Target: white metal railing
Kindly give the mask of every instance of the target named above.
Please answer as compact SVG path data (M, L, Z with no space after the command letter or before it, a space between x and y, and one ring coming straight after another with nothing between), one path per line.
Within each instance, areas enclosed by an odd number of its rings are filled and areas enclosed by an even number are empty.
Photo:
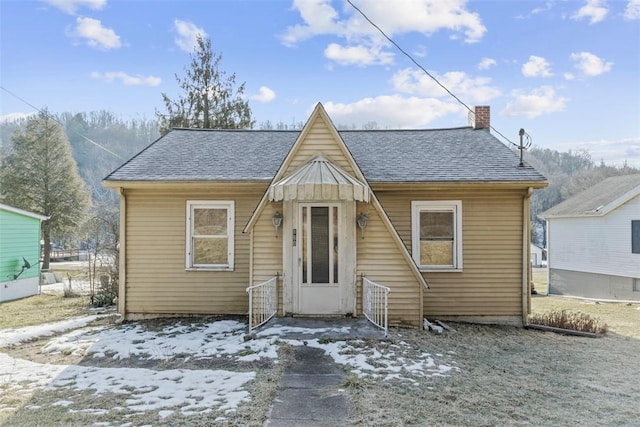
M249 332L265 323L275 315L277 311L277 287L279 274L270 279L257 285L251 286L246 289L249 295Z
M388 295L390 291L390 288L376 283L363 276L362 275L363 289L363 313L373 324L384 330L386 335L388 331Z

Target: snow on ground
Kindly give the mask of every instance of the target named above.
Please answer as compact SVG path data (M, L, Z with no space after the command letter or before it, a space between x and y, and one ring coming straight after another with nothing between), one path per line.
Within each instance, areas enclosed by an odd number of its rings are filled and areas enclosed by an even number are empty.
M77 350L92 357L110 357L114 359L126 359L133 356L144 359L167 360L179 356L199 359L227 357L235 357L239 361L252 361L262 357L276 359L277 355L276 337L244 341L246 324L232 320L223 320L210 323L175 324L156 331L146 330L142 324L121 325L116 327L96 329L85 331L78 331L55 338L46 345L43 351L60 352L73 352Z
M42 348L41 352L84 355L87 360L99 358L126 359L168 360L173 358L196 359L225 358L232 362L248 362L262 358L268 358L277 361L277 347L284 342L294 346L307 345L322 349L338 363L350 368L354 374L415 382L418 377L442 376L459 370L451 355L433 355L419 350L404 341L384 341L375 346L360 340L336 341L324 339L294 340L286 338L288 332L323 335L332 332L331 328L312 329L284 327L272 327L259 332L255 338L245 341L247 324L233 320L224 320L209 322L177 322L166 326L150 326L143 323L112 326L85 327L95 316L87 316L66 321L32 327L0 331L0 347L43 336L75 329L52 338ZM0 390L24 394L43 388L47 390L74 390L91 392L97 396L106 393L127 394L127 410L139 411L154 410L166 417L179 410L185 415L212 410L231 411L250 398L244 384L255 378L256 372L235 372L227 370L197 370L181 369L159 370L125 367L109 367L72 366L40 364L13 358L0 352ZM55 403L75 411L73 398ZM94 408L97 414L105 408ZM345 333L344 327L334 329Z
M79 391L92 391L96 396L107 393L128 394L126 402L130 411L149 411L164 410L167 416L173 413L172 408L179 407L181 412L186 415L197 413L210 412L212 407L224 411L234 411L240 403L249 400L249 392L242 389L245 383L255 378L255 372L234 372L223 370L197 370L175 369L158 371L138 368L103 368L79 366L70 366L65 369L47 386L47 390L69 389ZM65 406L71 406L74 401L64 401Z
M35 389L41 388L48 384L61 372L67 367L63 365L41 364L19 359L13 358L6 354L0 352L0 395L5 394L20 397L27 397L31 395ZM6 410L6 406L0 403L0 412Z
M83 327L101 316L96 315L86 316L76 317L62 321L51 323L12 329L6 329L0 330L0 348L38 338L50 336L62 332Z
M59 295L64 294L65 289L69 288L68 280L67 282L66 277L64 282L43 285L40 287L40 291L42 294L55 295ZM82 281L72 280L71 291L77 294L88 294L91 289L90 283L87 281Z

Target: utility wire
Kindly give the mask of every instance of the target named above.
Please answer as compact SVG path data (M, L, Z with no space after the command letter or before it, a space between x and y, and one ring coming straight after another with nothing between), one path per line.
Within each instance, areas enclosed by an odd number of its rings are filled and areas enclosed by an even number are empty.
M19 100L37 111L46 117L51 119L55 121L59 124L64 128L66 128L65 124L61 122L58 118L44 111L30 103L26 100L2 86L0 88L6 92ZM90 143L96 146L121 160L126 160L117 154L75 130L71 129L71 133L72 132Z
M475 113L469 106L453 93L434 76L420 64L408 53L391 38L378 26L360 9L353 4L351 0L346 0L355 10L361 14L363 18L371 24L375 28L391 43L403 54L438 85L459 103L463 106L470 112L475 115ZM519 147L517 145L491 125L489 128L495 132L507 141L514 146Z

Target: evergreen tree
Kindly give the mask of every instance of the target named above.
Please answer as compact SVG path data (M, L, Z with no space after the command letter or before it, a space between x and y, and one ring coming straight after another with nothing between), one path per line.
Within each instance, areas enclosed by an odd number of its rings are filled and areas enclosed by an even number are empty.
M0 159L0 200L6 204L41 214L49 217L42 225L42 237L44 241L44 258L43 269L49 269L51 238L62 239L78 231L91 204L90 194L78 173L76 163L72 155L70 144L60 125L45 111L28 119L25 127L16 129L12 135L11 142Z
M173 127L200 128L239 129L251 128L254 123L248 102L242 98L245 88L245 83L240 84L236 89L236 77L234 73L227 77L226 72L220 69L221 55L213 52L210 39L204 39L198 35L196 48L191 57L190 67L185 69L186 73L184 78L174 75L183 94L177 99L173 101L166 93L161 94L168 114L155 111L160 123L160 130L163 135Z

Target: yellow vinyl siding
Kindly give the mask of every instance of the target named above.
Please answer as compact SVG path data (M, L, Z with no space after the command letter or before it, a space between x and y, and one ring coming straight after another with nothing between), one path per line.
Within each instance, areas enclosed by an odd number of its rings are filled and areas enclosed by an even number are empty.
M193 314L246 313L248 308L246 288L249 284L249 235L242 234L242 230L264 190L267 184L256 184L255 188L245 186L237 188L230 184L223 187L194 190L178 190L144 189L126 190L127 208L126 241L126 314ZM235 267L233 271L185 271L186 224L186 200L235 200Z
M390 233L384 225L379 214L366 204L358 203L357 208L358 213L369 210L368 215L369 219L363 240L360 228L357 232L357 269L358 279L357 306L358 314L362 313L362 283L359 276L363 274L371 280L382 285L390 287L391 291L389 295L389 323L394 324L406 324L419 326L420 320L420 285L412 273L405 259L400 253L397 246Z
M276 211L283 212L282 203L267 204L251 231L253 235L253 267L251 284L255 285L268 280L278 273L280 274L280 280L278 284L278 313L282 315L283 309L282 305L283 299L283 282L282 277L283 271L283 267L282 263L283 259L282 251L283 227L279 227L277 239L275 233L271 218Z
M387 189L376 193L408 249L411 250L411 200L462 200L463 256L463 272L423 272L431 287L424 292L424 312L426 316L520 316L522 311L522 201L525 191L496 189L450 190L431 190L426 186L419 190L403 190L400 184L395 190Z
M349 163L340 145L335 139L327 124L319 117L312 125L303 142L299 147L283 176L287 176L291 174L314 157L322 155L334 164L338 166L350 175L355 176L355 172Z

